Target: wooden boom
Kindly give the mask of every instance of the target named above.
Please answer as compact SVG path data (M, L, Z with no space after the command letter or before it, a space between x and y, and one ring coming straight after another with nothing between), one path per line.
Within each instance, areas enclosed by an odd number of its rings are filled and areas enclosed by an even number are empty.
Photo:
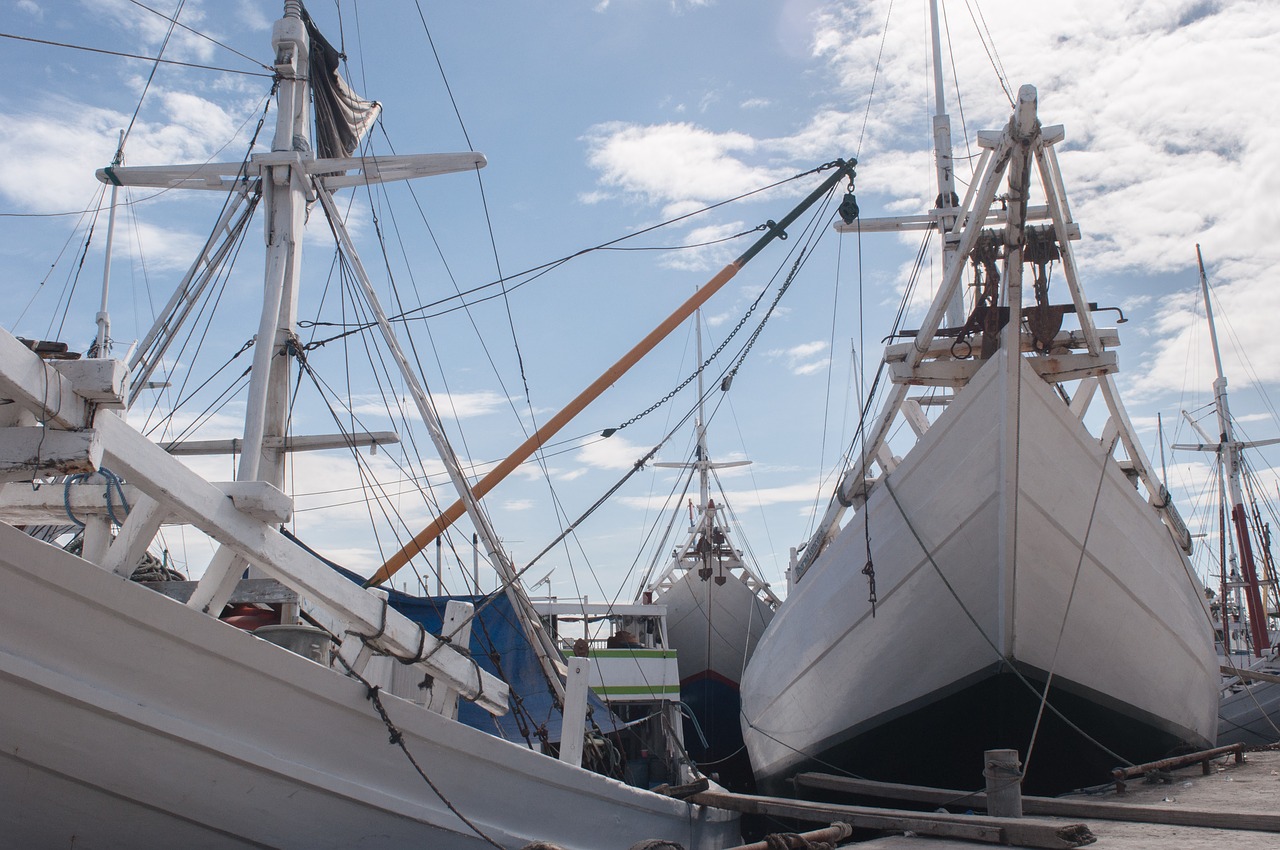
M472 487L473 497L479 500L536 451L716 293L744 266L774 238L785 235L785 230L809 207L845 177L853 177L856 160L836 160L835 171L782 220L775 224L742 255L727 265L612 366ZM387 560L366 583L366 587L378 585L390 578L414 556L429 545L466 511L461 499L450 505L443 513Z

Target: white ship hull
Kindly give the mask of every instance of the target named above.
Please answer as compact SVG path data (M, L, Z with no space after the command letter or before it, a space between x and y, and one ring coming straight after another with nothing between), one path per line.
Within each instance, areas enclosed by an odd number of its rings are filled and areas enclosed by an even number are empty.
M740 682L746 665L775 610L736 573L726 571L724 584L716 584L713 576L703 581L696 570L687 570L656 601L667 606L669 639L678 652L681 699L693 716L686 722L685 745L691 757L731 790L754 791L751 766L744 750L740 724Z
M357 682L0 524L0 706L0 788L0 834L6 847L186 847L488 847L452 812L409 765ZM502 846L517 847L539 838L567 848L625 847L643 838L664 837L690 847L722 847L739 843L733 817L652 794L548 758L386 694L382 700L411 753L452 805Z
M668 606L667 624L672 645L678 649L681 682L708 676L737 689L746 663L774 613L771 607L736 575L727 575L724 585L716 584L713 578L703 580L691 569L654 601Z
M1040 698L1013 675L1007 660L1038 690L1052 672L1050 702L1120 757L1138 762L1178 743L1208 745L1215 739L1217 680L1212 635L1186 559L1149 505L1061 399L1023 362L1012 382L1008 356L989 360L895 470L873 488L869 500L795 586L759 645L742 683L744 735L758 779L768 784L820 759L865 775L928 782L933 775L980 786L983 748L1012 747L1026 754ZM1079 767L1116 764L1046 712L1028 779L1048 778L1068 756ZM874 613L868 601L867 538L879 594ZM913 760L917 747L927 762Z

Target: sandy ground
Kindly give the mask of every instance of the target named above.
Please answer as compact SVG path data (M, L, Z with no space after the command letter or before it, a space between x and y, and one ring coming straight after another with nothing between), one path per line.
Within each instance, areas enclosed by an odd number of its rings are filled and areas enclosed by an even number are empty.
M1172 784L1143 784L1141 780L1129 784L1126 795L1105 794L1084 798L1092 801L1177 809L1206 809L1221 812L1280 813L1280 752L1247 753L1244 764L1236 765L1231 757L1216 761L1214 773L1204 777L1199 764L1174 772ZM1225 850L1277 850L1280 846L1280 833L1202 828L1092 819L1082 819L1098 840L1089 847L1099 850ZM902 835L884 838L856 845L867 850L972 850L986 845L971 842Z

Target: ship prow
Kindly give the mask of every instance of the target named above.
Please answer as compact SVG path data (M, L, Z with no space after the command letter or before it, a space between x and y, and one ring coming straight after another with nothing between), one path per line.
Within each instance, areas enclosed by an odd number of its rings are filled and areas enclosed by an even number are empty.
M758 779L767 786L810 764L833 763L875 778L963 788L980 783L984 749L1035 750L1026 787L1059 790L1101 780L1121 761L1160 756L1179 745L1206 746L1213 740L1216 703L1214 650L1187 561L1172 535L1111 453L1112 446L1093 437L1070 407L1039 375L1054 365L999 355L986 361L900 464L872 487L867 502L798 581L759 645L743 680L744 730ZM872 564L878 590L873 609L863 569Z

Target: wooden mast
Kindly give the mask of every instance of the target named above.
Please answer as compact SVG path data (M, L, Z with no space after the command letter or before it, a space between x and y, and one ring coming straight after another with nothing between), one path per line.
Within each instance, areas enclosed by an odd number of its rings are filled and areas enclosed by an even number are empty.
M773 239L785 234L786 228L809 207L845 177L853 178L855 161L837 160L834 172L802 202L739 257L727 265L628 352L472 487L471 492L475 500L483 497L625 373L734 277L736 273ZM465 504L460 498L396 553L366 582L366 586L374 586L387 580L432 542L465 512Z

